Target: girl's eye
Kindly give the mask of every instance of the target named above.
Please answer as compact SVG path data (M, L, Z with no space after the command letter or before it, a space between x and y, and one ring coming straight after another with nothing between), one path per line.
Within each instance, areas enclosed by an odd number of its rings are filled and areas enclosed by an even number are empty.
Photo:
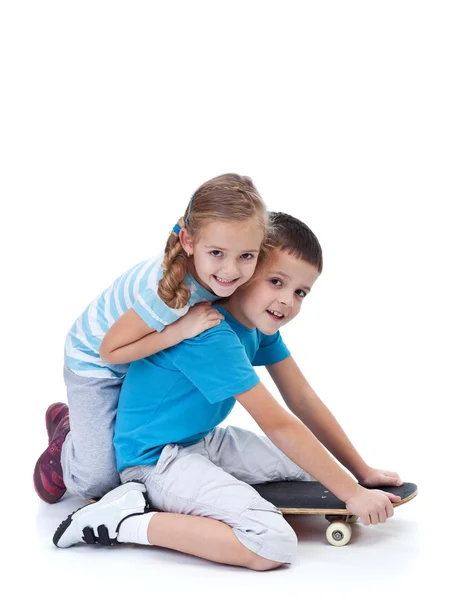
M219 257L219 255L222 255L222 252L218 250L214 250L210 252L211 255L215 257Z
M246 253L242 255L241 254L241 258L244 258L244 260L250 260L254 258L254 255L250 253Z
M301 290L297 290L296 293L297 293L299 297L303 298L307 295L306 294L303 290L299 289Z
M274 278L270 280L272 284L276 286L276 287L280 287L281 284L282 284L281 280ZM278 285L279 283L280 285Z

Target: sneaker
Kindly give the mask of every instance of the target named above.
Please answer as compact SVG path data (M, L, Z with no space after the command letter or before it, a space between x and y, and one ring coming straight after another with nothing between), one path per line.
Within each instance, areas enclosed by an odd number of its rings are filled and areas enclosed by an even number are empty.
M77 543L84 542L88 544L112 545L121 543L117 539L119 527L123 520L130 516L142 514L150 510L147 498L145 485L138 482L128 482L109 492L97 502L82 507L70 515L58 527L53 538L53 543L60 548L67 548Z
M49 444L50 443L54 433L55 429L62 419L68 415L68 408L67 404L60 402L53 404L49 406L46 412L45 418L48 437Z
M66 487L64 483L61 462L61 452L64 441L70 429L68 406L63 403L54 403L47 409L45 417L49 443L48 447L41 455L36 463L33 476L34 487L36 492L41 499L47 503L52 504L58 501L63 496L66 491Z

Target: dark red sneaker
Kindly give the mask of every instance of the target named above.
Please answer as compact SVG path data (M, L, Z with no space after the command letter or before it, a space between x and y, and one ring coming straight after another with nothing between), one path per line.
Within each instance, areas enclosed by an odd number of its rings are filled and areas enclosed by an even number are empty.
M46 425L49 441L49 445L39 458L34 469L33 479L36 492L41 499L46 502L51 504L56 502L64 495L66 488L63 479L61 463L61 450L64 441L70 428L68 406L63 403L54 403L46 410Z
M68 415L68 408L67 404L60 402L50 405L48 408L45 415L46 427L48 435L48 439L49 443L50 443L54 433L55 429L60 422L64 417Z

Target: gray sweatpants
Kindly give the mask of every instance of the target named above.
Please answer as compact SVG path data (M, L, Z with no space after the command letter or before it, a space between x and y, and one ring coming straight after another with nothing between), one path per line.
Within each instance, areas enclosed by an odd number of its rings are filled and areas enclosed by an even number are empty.
M120 484L120 479L117 470L113 442L114 427L122 379L105 379L81 377L65 366L64 371L64 379L66 383L70 422L70 430L63 445L61 460L65 485L70 492L86 499L99 498Z
M165 446L157 464L152 466L138 466L125 469L121 474L122 483L133 480L143 482L146 486L151 505L157 510L212 518L227 523L242 544L263 558L284 563L290 563L296 553L297 543L296 534L276 507L262 498L249 484L286 480L311 480L311 477L279 450L268 438L240 428L230 426L226 428L218 427L199 442L187 447L171 443Z

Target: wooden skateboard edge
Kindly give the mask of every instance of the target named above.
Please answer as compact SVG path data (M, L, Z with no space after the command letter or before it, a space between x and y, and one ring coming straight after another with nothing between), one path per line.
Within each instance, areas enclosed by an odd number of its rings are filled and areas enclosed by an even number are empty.
M278 507L280 511L284 514L305 514L342 515L346 516L352 514L346 509L323 509L291 508L285 507L287 508ZM418 487L414 492L400 501L392 504L394 508L395 508L412 500L418 493Z

